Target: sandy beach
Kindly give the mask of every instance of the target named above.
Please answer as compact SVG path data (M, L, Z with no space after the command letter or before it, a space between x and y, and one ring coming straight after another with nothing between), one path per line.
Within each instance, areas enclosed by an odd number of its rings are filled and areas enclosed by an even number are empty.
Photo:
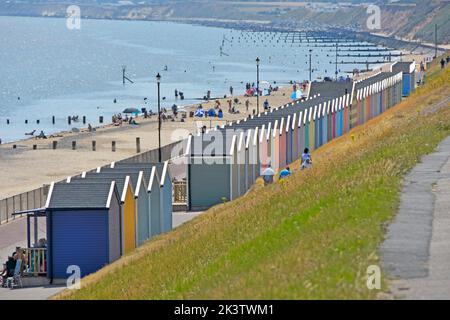
M87 128L75 133L66 132L59 134L55 137L46 139L31 139L0 145L0 171L2 179L0 186L0 200L5 198L40 187L53 181L58 181L70 176L132 156L136 154L136 136L141 139L141 152L157 148L158 144L157 121L157 116L153 115L150 119L137 118L138 126L126 124L119 126L108 125L97 128L95 132L88 132ZM227 99L219 99L224 113L224 118L189 118L189 112L196 109L198 104L184 108L188 115L184 122L180 122L180 116L173 122L169 120L162 123L161 138L163 146L185 137L190 133L196 133L199 127L205 126L208 128L246 117L256 108L256 97L234 96L239 99L239 103L235 105L239 113L235 114L228 113ZM278 106L290 102L291 87L287 86L273 92L270 96L260 97L260 112L263 108L263 102L267 98L271 106ZM215 99L201 104L206 111L215 104ZM249 113L246 112L245 102L248 98L250 102ZM112 141L116 141L116 151L112 152L111 147ZM92 141L96 141L96 152L92 151ZM53 141L57 141L57 150L52 149ZM76 141L76 150L72 150L72 141ZM172 138L174 131L182 134ZM33 150L33 144L38 148ZM13 149L14 143L18 148Z

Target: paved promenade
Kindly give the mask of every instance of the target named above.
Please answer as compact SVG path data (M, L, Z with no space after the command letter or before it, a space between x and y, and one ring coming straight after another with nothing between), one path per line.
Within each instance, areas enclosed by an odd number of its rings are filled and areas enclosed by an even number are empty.
M0 256L2 264L9 255L14 251L16 246L26 247L26 218L22 218L0 226ZM53 295L63 290L66 286L56 285L55 285L33 287L12 289L0 288L0 300L40 300L47 299ZM196 217L203 212L173 212L173 227L175 228ZM40 236L45 236L45 219L41 218L39 222Z
M436 152L423 157L421 162L405 177L399 211L396 217L388 229L387 237L381 248L381 255L383 267L389 277L394 279L391 283L391 291L393 298L416 299L450 299L450 137L447 137L439 146Z

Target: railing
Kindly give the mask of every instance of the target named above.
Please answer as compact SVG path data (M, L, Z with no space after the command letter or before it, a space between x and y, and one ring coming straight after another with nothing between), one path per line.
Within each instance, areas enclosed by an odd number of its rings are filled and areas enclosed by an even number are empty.
M179 181L174 181L173 184L173 203L176 204L187 204L187 185L186 180L183 180Z
M0 200L0 224L9 222L10 221L16 219L16 216L12 213L19 211L31 210L32 209L39 208L45 205L46 197L48 190L48 186L44 186L37 189L27 192L22 193L11 197Z
M13 215L14 212L30 210L43 207L45 204L49 186L45 185L37 189L0 200L0 225L20 217L20 216ZM158 157L159 153L158 149L152 149L122 160L117 162L129 163L144 162L153 163L158 162ZM170 159L175 155L171 153L176 148L182 150L181 146L186 144L186 140L180 140L164 146L161 149L161 154L162 162ZM97 170L95 168L91 171Z
M159 149L153 149L141 153L137 155L118 161L118 163L140 163L145 162L150 163L154 163L158 162L159 153ZM173 154L173 150L177 147L183 150L181 146L185 145L187 143L186 140L179 140L181 141L176 141L167 145L163 146L161 149L161 157L163 162L170 159L179 154Z
M47 248L25 248L27 258L27 262L28 268L23 272L28 275L35 276L45 276L47 273Z

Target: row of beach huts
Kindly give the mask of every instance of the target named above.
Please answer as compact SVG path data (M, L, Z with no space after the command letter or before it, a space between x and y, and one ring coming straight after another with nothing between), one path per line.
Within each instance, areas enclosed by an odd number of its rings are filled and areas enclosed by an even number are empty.
M66 181L51 184L46 203L47 253L47 275L53 279L62 279L67 277L67 267L74 265L79 267L82 276L92 273L109 263L130 252L152 237L172 229L172 183L168 167L168 161L161 163L114 163L106 167L100 167L91 172L83 172L80 176L68 177Z
M411 84L411 78L414 78L413 63L395 63L389 72L380 72L359 81L331 82L315 82L311 84L308 97L236 122L209 130L204 134L191 135L184 141L181 156L177 156L162 163L132 162L117 162L51 185L45 207L35 212L46 218L47 236L45 275L50 279L67 279L69 266L79 266L82 276L92 273L130 252L150 238L172 229L173 192L172 187L172 167L183 171L186 178L186 210L191 211L204 210L224 201L231 201L245 194L269 164L275 171L300 158L304 148L315 149L375 117L400 102L403 97L414 90L415 83Z
M252 117L210 131L203 135L190 136L187 145L188 181L188 205L190 210L203 210L225 200L233 200L245 194L268 165L277 170L300 158L305 147L312 151L331 140L348 132L354 127L365 123L401 101L404 89L403 72L394 69L395 64L389 72L380 72L360 81L338 82L315 82L311 84L309 96L305 101L293 102ZM212 185L210 181L220 181L221 183Z

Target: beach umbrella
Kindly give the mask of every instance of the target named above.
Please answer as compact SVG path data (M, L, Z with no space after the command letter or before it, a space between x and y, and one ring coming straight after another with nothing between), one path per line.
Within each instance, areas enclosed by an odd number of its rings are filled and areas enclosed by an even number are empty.
M293 91L291 95L291 99L296 100L296 99L300 99L302 97L302 93L301 90L295 90L297 91Z
M203 117L205 113L202 109L197 109L194 114L194 116L199 117Z
M127 108L122 112L125 114L136 114L141 113L139 112L141 111L136 108Z
M217 116L216 115L215 109L214 108L210 108L208 111L208 116L213 117Z

